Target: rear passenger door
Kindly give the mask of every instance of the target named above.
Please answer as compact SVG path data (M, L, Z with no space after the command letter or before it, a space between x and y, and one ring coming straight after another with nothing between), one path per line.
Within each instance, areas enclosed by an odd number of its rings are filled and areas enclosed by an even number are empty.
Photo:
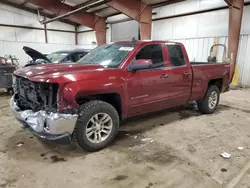
M186 54L183 46L173 43L167 43L166 45L169 62L168 70L169 72L168 76L169 82L168 87L168 91L171 92L171 99L172 97L171 103L176 104L185 104L189 99L191 94L192 80L192 70L189 64L187 64L189 60L185 56Z

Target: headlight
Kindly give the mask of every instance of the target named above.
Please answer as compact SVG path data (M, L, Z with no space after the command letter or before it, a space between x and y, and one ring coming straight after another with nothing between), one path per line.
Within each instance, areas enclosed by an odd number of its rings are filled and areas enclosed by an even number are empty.
M13 75L12 78L12 87L14 90L14 94L16 91L16 76Z
M15 85L16 85L16 76L13 75L12 78L12 84Z

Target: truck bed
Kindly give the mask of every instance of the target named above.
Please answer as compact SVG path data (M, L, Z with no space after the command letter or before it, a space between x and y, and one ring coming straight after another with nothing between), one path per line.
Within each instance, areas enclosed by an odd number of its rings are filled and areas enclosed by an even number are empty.
M190 62L191 67L193 65L207 65L211 64L215 65L216 64L221 64L219 63L204 62L196 62L192 61L194 62Z
M222 63L216 63L196 62L190 62L191 67L193 72L193 80L192 89L191 100L198 100L202 98L205 95L208 84L209 81L220 78L223 82L222 85L221 92L223 92L227 89L230 70L230 64Z

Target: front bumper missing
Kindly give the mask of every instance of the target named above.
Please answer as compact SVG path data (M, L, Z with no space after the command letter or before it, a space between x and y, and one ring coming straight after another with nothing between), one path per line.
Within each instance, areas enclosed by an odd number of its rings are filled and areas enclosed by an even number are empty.
M13 95L10 101L10 104L11 110L16 119L20 122L23 128L27 129L31 132L36 136L42 139L53 141L60 143L66 144L71 142L71 136L74 130L74 129L78 115L74 114L68 114L52 113L47 113L44 111L33 112L32 110L27 110L21 111L19 107L17 105L15 101L15 95Z

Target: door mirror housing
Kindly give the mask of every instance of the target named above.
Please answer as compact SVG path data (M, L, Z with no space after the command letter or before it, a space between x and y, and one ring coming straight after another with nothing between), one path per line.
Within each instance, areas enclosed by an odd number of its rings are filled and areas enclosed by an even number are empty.
M134 71L147 69L151 68L153 64L151 59L138 59L140 60L135 60L137 61L129 66L129 71Z

